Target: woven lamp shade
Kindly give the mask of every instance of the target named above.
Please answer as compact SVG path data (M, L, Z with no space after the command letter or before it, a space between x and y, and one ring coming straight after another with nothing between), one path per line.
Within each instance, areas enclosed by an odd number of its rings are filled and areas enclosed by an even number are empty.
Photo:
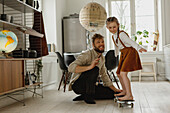
M79 16L80 14L79 18L81 25L87 30L91 32L95 32L102 28L105 24L107 16L106 12L104 7L97 3L94 2L90 2L92 3L89 3L84 7L81 9Z

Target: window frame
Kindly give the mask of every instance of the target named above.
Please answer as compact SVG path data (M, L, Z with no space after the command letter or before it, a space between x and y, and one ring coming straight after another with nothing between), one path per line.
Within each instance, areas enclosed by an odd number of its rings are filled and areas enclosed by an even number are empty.
M112 16L111 13L111 2L114 1L129 1L130 3L130 15L131 19L130 17L131 32L132 35L136 33L137 29L136 31L136 17L135 6L135 2L137 1L133 0L108 0L107 5L108 9L107 12L108 10L108 15L109 17ZM154 15L155 29L153 30L157 31L155 30L159 30L159 35L160 33L162 31L160 27L162 26L158 24L161 24L159 23L159 19L158 15L162 15L163 14L159 14L158 10L159 9L157 8L161 6L158 6L159 1L160 0L154 0ZM162 52L162 37L160 34L159 36L158 49L157 48L158 52L160 49ZM111 34L108 34L108 32L106 32L108 37L111 37ZM112 48L111 46L113 45L109 46ZM110 44L109 42L108 44ZM108 46L107 47L108 49Z

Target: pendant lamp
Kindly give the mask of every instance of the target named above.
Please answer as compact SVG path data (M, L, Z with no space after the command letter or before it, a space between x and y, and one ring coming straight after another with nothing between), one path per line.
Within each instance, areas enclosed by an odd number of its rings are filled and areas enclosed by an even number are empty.
M106 12L104 7L99 4L95 2L90 2L92 3L89 3L81 9L79 16L79 19L82 26L87 30L91 32L95 32L102 28L105 24L107 16Z

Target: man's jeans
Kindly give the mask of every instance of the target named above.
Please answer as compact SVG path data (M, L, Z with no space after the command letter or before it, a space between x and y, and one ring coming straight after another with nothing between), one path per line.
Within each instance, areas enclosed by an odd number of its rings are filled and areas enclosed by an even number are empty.
M99 74L99 68L97 67L95 67L92 69L82 73L79 78L75 81L72 87L73 90L76 94L89 95L93 96L93 98L98 99L113 99L114 97L114 91L109 88L110 87L105 87L102 85L100 85L96 86L95 84L97 80L97 78Z

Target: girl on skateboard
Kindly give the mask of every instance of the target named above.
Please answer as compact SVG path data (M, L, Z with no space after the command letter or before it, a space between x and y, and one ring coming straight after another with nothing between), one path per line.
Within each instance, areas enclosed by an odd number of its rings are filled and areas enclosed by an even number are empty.
M128 34L124 31L120 31L119 28L119 23L117 18L115 17L109 17L106 22L106 26L109 31L113 34L112 37L113 43L114 41L115 49L115 55L116 57L119 53L120 50L121 54L118 67L116 72L121 84L123 90L121 93L117 94L114 95L117 96L121 96L119 99L120 101L125 100L133 100L133 96L131 90L131 86L130 81L128 78L128 72L134 71L137 70L141 70L142 68L141 63L138 52L136 51L143 52L147 52L147 50L138 45L136 42L130 39Z

